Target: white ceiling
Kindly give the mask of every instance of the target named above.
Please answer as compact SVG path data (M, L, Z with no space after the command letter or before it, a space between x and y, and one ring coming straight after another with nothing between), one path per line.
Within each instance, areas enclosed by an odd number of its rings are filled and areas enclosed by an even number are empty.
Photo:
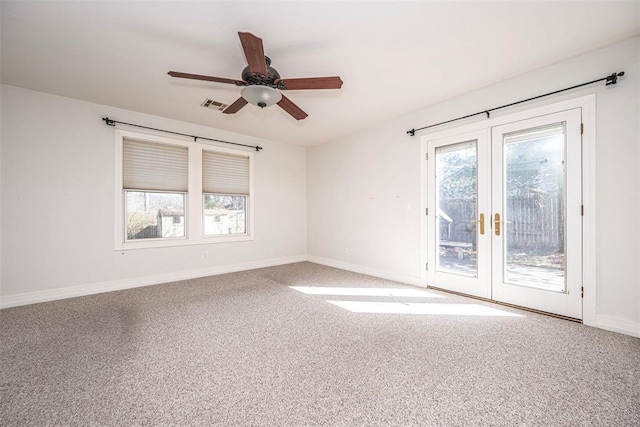
M1 0L1 83L152 114L249 135L306 146L326 142L447 99L640 34L640 1L510 1L506 2L398 1L270 1L138 2L128 1L42 2ZM239 79L242 68L246 65L237 34L238 30L251 32L263 39L266 53L282 77L341 76L344 82L342 90L288 91L287 96L310 115L306 120L296 121L277 106L262 110L249 104L233 116L200 107L206 97L229 104L239 97L240 88L230 85L172 78L166 74L169 70Z

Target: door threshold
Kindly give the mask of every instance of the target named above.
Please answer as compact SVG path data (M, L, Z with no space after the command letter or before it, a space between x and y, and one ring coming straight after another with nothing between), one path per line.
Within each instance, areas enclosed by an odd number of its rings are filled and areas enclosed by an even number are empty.
M582 319L579 319L548 312L530 308L508 303L497 301L490 299L467 294L459 292L428 285L426 289L430 289L452 294L458 295L495 304L509 307L544 315L582 324L583 323Z

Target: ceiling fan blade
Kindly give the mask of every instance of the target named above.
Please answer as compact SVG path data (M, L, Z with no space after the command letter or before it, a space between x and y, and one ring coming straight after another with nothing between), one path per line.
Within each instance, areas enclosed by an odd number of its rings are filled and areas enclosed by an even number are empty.
M339 76L333 76L331 77L316 77L302 78L280 79L273 82L276 84L283 83L284 87L280 89L289 90L320 89L341 89L343 82Z
M263 46L262 39L248 32L238 32L239 37L242 45L249 68L252 73L257 73L263 76L267 77L267 73L265 57Z
M223 111L224 114L234 114L240 110L242 108L248 103L243 97L239 97L235 102L230 105L224 110Z
M173 71L169 71L168 74L173 77L184 78L189 79L209 81L223 83L234 84L240 86L245 86L246 82L239 80L218 77L193 74L186 73Z
M305 119L308 115L289 99L283 95L281 99L277 104L279 106L297 120Z

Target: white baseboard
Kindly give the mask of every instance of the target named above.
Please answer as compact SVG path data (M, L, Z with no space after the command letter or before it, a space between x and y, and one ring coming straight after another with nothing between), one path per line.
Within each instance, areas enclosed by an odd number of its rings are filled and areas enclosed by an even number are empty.
M425 288L426 284L422 283L421 277L412 276L390 272L356 264L314 256L308 256L307 261L340 269L367 275L411 285Z
M306 261L307 255L272 259L192 270L152 275L126 279L102 282L74 286L41 291L30 292L0 297L0 309L49 301L95 294L152 285L209 276L287 264Z
M596 324L593 326L606 330L616 332L640 338L640 324L608 316L598 315L596 317Z

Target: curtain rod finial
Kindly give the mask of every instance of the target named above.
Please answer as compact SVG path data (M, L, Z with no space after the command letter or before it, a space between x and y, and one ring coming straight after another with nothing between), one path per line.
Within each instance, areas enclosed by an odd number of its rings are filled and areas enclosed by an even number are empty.
M615 73L615 72L606 78L606 86L613 85L617 84L617 78L625 75L624 71L620 71L622 72Z
M414 129L412 129L406 132L409 136L415 136L415 134L416 130Z

